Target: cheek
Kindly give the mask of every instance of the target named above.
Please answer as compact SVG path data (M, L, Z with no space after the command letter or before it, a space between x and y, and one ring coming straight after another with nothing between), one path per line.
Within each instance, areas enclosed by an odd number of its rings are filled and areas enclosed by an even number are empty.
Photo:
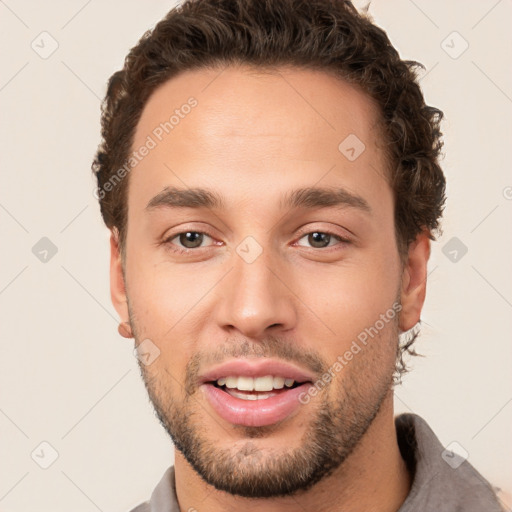
M297 295L303 298L311 312L304 314L301 323L304 331L315 332L317 338L321 336L326 357L332 359L346 350L367 329L375 325L377 321L382 335L386 336L391 326L391 319L395 319L400 280L399 268L392 252L384 258L382 253L374 257L365 259L346 266L336 268L324 273L318 272L312 275L303 272L295 281L300 288ZM385 315L388 321L382 329L381 315Z
M141 340L147 338L153 340L160 350L160 355L147 369L147 373L155 383L160 382L165 383L166 393L162 387L158 394L171 394L178 400L185 400L187 394L185 390L187 366L198 352L203 349L199 340L204 339L204 331L208 323L212 324L213 310L218 304L214 299L218 294L220 281L227 269L223 266L218 266L195 264L177 264L155 258L155 254L132 254L131 266L127 265L130 305L135 317L138 336ZM219 333L212 328L212 332Z
M364 319L371 320L383 313L392 305L398 296L400 284L400 275L398 269L392 260L387 263L381 264L377 261L360 262L337 268L325 273L319 272L309 275L302 273L296 277L295 283L300 284L300 296L304 297L307 304L312 306L312 309L332 319L336 323L341 321L365 325Z
M170 330L193 306L206 292L211 287L208 283L209 279L194 265L180 265L166 261L162 258L155 260L155 254L134 253L130 263L127 267L127 276L129 283L130 302L140 321L144 320L145 325L150 326L152 332L156 335L163 335L162 329Z

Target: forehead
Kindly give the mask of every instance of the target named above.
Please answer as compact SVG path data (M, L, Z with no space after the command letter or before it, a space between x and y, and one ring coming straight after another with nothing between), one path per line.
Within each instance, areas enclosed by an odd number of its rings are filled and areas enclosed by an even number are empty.
M135 132L132 148L135 152L151 140L151 148L130 173L129 208L141 211L150 199L166 187L172 185L182 187L209 186L237 198L249 198L256 193L271 192L270 184L282 190L292 186L312 186L321 179L323 186L342 185L354 192L366 188L368 193L378 194L382 190L385 162L378 128L379 112L375 102L358 88L322 71L291 68L277 68L270 73L248 66L186 71L166 82L155 91L145 106Z

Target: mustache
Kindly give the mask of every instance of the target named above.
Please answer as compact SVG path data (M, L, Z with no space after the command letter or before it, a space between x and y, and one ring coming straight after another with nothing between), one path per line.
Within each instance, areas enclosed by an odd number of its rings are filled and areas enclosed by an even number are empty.
M240 340L228 340L212 351L201 350L192 356L186 367L185 387L187 394L193 393L197 387L199 372L209 366L221 363L227 360L235 358L274 358L293 363L312 372L315 376L319 376L326 372L329 366L319 355L316 351L302 347L295 343L282 340L276 337L268 337L260 341Z

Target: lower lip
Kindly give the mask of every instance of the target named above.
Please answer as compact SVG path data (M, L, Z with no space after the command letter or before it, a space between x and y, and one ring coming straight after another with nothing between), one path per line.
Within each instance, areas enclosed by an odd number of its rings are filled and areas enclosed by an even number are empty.
M257 427L271 425L283 420L302 405L299 399L300 394L306 390L311 384L305 383L292 389L287 390L269 398L258 400L246 400L234 397L228 393L210 383L206 383L201 386L205 393L208 400L211 405L221 418L232 424Z

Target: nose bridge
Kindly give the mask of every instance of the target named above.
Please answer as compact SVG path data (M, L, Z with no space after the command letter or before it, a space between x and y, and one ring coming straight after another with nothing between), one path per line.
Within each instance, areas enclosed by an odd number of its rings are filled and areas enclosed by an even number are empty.
M226 289L222 296L224 301L220 309L220 316L218 320L222 327L232 326L247 336L254 337L262 335L267 328L276 324L280 324L281 328L289 329L294 321L295 313L290 292L277 276L279 264L271 252L270 243L265 248L254 238L248 235L236 248L236 253L233 253L233 269L229 274L229 280L226 284Z

